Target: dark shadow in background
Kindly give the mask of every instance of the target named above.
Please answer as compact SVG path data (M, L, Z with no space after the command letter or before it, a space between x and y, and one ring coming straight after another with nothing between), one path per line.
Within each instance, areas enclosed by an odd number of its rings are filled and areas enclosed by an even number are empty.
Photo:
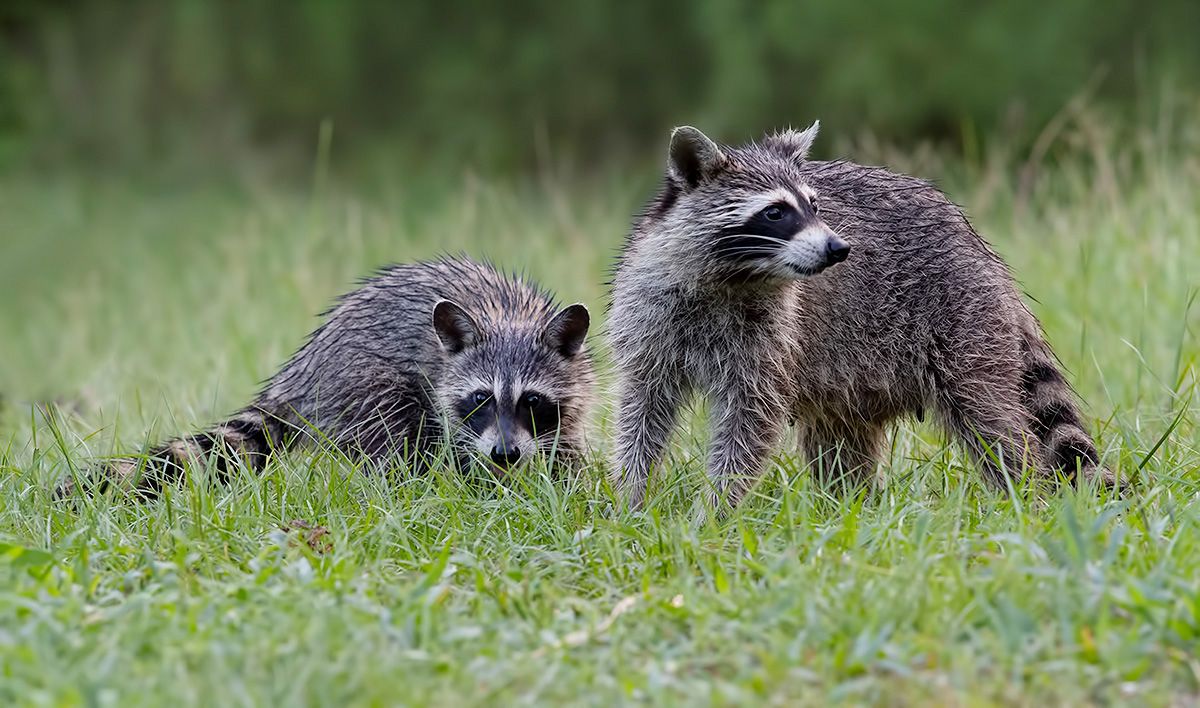
M659 0L642 3L580 3L545 0L426 2L255 2L184 0L130 2L5 0L0 6L0 164L92 163L129 166L168 160L186 165L240 160L252 152L311 155L321 120L332 119L343 155L388 149L423 163L467 162L498 173L526 170L548 149L582 161L621 158L661 146L664 130L680 122L703 124L712 133L735 139L818 117L844 134L866 129L885 140L931 138L959 146L966 136L987 136L1002 131L1008 140L1027 144L1079 89L1093 82L1096 102L1122 111L1169 84L1196 85L1200 72L1200 4L1193 0L1017 0L984 3L938 0L891 2L727 2L719 0Z

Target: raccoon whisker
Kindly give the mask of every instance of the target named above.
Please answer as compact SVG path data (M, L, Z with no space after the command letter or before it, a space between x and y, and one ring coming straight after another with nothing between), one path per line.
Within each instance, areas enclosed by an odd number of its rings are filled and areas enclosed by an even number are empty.
M784 244L788 243L788 241L780 238L758 234L728 234L719 236L712 240L717 241L721 241L731 239L740 239L753 238L775 243Z
M737 232L735 233L728 233L722 234L716 237L715 240L721 240L735 238L757 238L766 240L781 241L786 241L778 237L761 234L742 232Z
M745 271L734 269L728 272L725 276L721 278L715 283L718 288L723 287L733 280L732 279L740 275Z
M722 256L729 257L752 256L773 256L779 253L779 249L773 249L765 248L744 248L722 252Z
M766 246L746 246L723 251L723 253L728 254L753 253L778 253L780 249Z

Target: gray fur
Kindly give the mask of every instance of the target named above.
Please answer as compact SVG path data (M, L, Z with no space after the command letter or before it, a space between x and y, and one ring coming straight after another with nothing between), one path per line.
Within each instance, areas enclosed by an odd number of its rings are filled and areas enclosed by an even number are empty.
M177 479L187 463L216 449L221 470L235 454L254 469L261 468L271 453L318 435L350 454L379 464L398 457L421 466L438 453L442 442L449 440L460 465L485 460L496 447L523 461L538 453L553 453L557 462L568 465L578 460L584 448L587 421L594 397L594 375L590 355L582 349L589 322L586 308L578 304L559 310L544 290L469 259L449 259L388 267L342 298L302 348L271 378L254 402L224 422L203 433L172 440L151 451L138 489L149 493ZM519 397L532 390L541 395L543 406L556 405L557 426L534 433L517 424ZM474 410L462 403L477 390L504 397L503 407L491 400ZM130 459L108 466L109 474L123 482L139 467ZM487 465L502 473L504 465Z
M786 132L743 147L718 147L686 128L686 143L672 146L664 187L634 225L614 274L609 332L618 374L616 469L619 484L633 506L641 506L650 469L661 460L683 404L696 392L710 398L713 433L707 468L717 495L732 505L742 498L793 421L803 451L824 478L852 481L868 475L879 461L887 425L899 417L933 412L944 428L967 446L989 482L1003 486L1005 477L1027 466L1048 477L1056 471L1102 476L1094 443L1082 427L1077 404L1034 317L1022 301L1007 267L940 190L925 181L847 162L806 161L804 157L816 133L816 125L803 133ZM748 205L763 204L762 194L780 194L794 201L816 196L816 207L790 240L740 235ZM841 237L853 247L846 261L818 275L779 267L804 234L825 234L830 243ZM747 244L731 258L716 252L721 238L740 238ZM836 261L828 259L812 270L817 273Z

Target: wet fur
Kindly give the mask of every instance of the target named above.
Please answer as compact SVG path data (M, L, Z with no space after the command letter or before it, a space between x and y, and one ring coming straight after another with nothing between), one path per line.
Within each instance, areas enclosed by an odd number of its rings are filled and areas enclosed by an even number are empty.
M388 267L339 300L303 347L270 379L253 403L207 431L171 440L149 451L144 460L124 459L105 466L102 484L114 482L150 496L179 479L188 465L218 452L213 462L221 474L239 462L259 471L272 455L307 440L327 441L354 457L380 464L392 460L423 466L437 455L447 440L461 465L478 458L480 426L464 425L456 406L480 381L531 382L556 402L558 429L540 431L527 442L565 466L577 461L584 448L588 415L594 400L594 374L589 354L577 346L568 357L561 352L554 327L562 313L548 294L524 280L504 275L490 266L459 258ZM459 351L450 351L434 329L435 304L449 300L471 316L471 338ZM587 329L586 310L582 310L582 334L575 328L579 346Z
M670 170L661 190L635 224L614 274L609 332L618 374L616 479L632 505L641 506L650 469L661 461L681 407L697 392L711 400L712 437L708 468L718 504L739 502L793 421L802 450L824 479L855 482L869 475L880 460L887 425L898 418L932 412L945 430L965 445L990 483L1003 487L1005 477L1028 467L1043 477L1109 475L1099 467L1096 447L1083 426L1077 403L1037 322L1023 302L1007 267L938 188L920 179L843 161L807 161L804 157L816 127L802 134L790 132L739 148L722 147L719 166L690 186ZM824 223L853 246L848 259L811 278L781 279L730 274L699 244L715 232L714 223L748 193L807 184L818 194Z

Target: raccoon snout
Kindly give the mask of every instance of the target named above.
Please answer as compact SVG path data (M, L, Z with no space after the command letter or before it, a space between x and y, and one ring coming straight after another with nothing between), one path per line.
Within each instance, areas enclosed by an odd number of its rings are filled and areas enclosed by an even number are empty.
M851 245L840 237L834 236L828 241L827 248L827 257L830 265L845 261L849 255L851 250Z
M518 447L499 444L492 448L490 456L491 460L497 467L510 468L516 465L520 460L522 456L521 451Z

